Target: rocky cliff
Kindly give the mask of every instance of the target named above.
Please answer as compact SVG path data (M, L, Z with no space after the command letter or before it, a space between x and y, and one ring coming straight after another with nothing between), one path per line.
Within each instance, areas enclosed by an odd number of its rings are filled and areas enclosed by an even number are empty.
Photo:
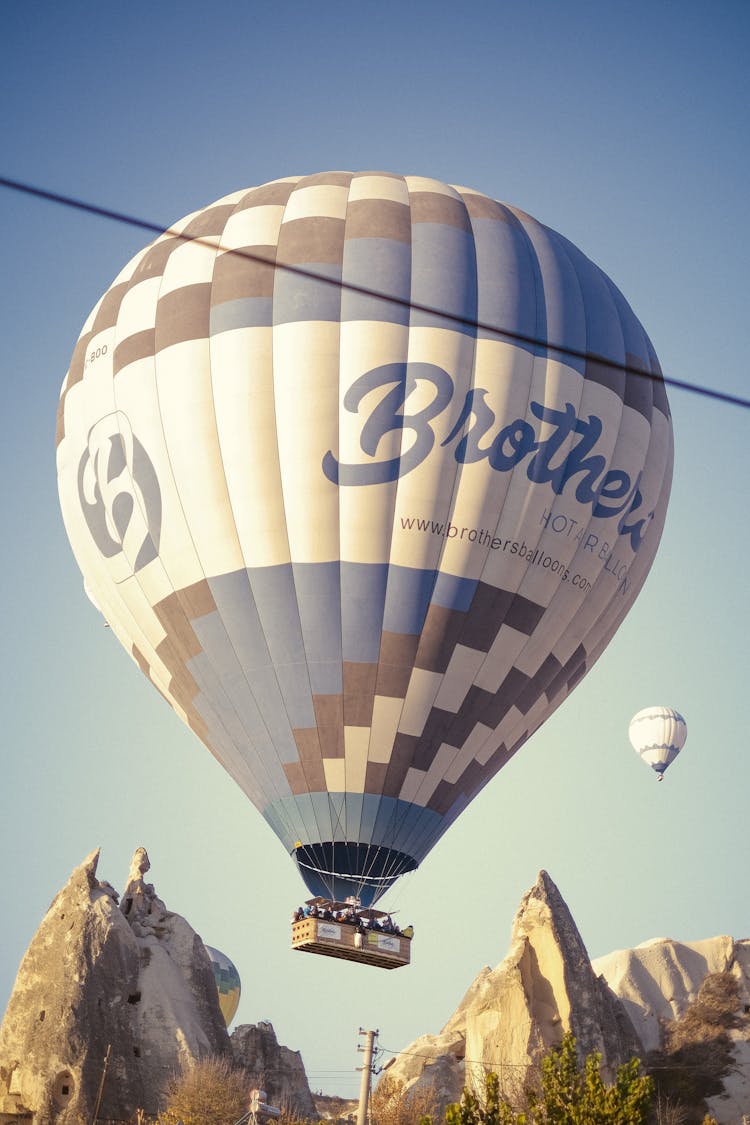
M522 900L513 923L509 955L493 970L485 967L474 980L455 1013L439 1034L423 1036L404 1050L387 1073L408 1085L430 1085L440 1106L459 1099L463 1085L482 1087L486 1070L497 1071L505 1094L512 1097L524 1084L546 1049L560 1042L565 1031L573 1031L583 1055L595 1049L601 1052L605 1069L610 1075L640 1047L627 1013L604 980L594 972L580 934L562 896L548 874L542 870L535 885Z
M533 1076L543 1053L569 1031L575 1035L580 1056L599 1050L607 1077L611 1080L618 1065L635 1055L678 1082L680 1100L686 1093L684 1122L701 1120L707 1108L721 1125L739 1125L750 1112L750 942L721 937L690 944L660 938L591 962L572 916L553 881L542 871L534 887L523 897L513 923L509 953L495 969L483 968L441 1032L420 1037L399 1055L386 1073L410 1089L429 1089L438 1109L459 1098L464 1085L481 1090L487 1070L498 1072L504 1094L513 1100ZM719 1008L701 999L707 983L718 980L725 1003Z
M168 1078L182 1065L206 1054L230 1054L229 1041L210 964L201 939L182 917L169 911L143 877L149 866L145 849L136 850L121 905L111 883L97 880L98 849L83 861L54 900L23 958L0 1032L0 1113L11 1121L24 1111L45 1122L91 1119L101 1090L101 1118L126 1119L137 1107L156 1113Z
M699 1000L702 987L711 978L729 976L736 989L734 1010L727 1019L727 1012L719 1013L714 1026L705 1023L695 1038L708 1053L714 1052L717 1040L726 1035L729 1064L719 1083L720 1091L706 1098L707 1108L722 1125L733 1125L747 1120L750 1113L750 940L737 941L726 935L691 943L678 942L670 939L653 939L634 948L615 952L592 962L594 971L601 975L620 999L636 1030L642 1045L642 1055L664 1049L670 1028L684 1021ZM701 1066L694 1049L690 1064Z
M298 1117L314 1119L317 1115L316 1107L309 1087L300 1053L279 1044L272 1026L269 1022L261 1022L256 1025L240 1025L233 1032L230 1038L235 1062L247 1072L254 1086L265 1089L270 1104L291 1112Z
M99 1120L129 1121L139 1108L152 1115L162 1107L168 1081L182 1068L207 1055L232 1056L232 1047L221 1012L215 978L202 940L183 917L168 910L144 876L150 867L146 851L139 847L134 855L121 903L111 883L97 879L98 850L86 858L54 900L24 956L0 1031L0 1125L25 1120L45 1125L92 1120L100 1095ZM253 1068L266 1074L267 1088L308 1109L310 1094L299 1055L279 1046L269 1024L239 1037L245 1044L254 1043Z
M270 1101L304 1117L318 1117L299 1053L279 1045L270 1022L241 1026L229 1037L221 1015L216 985L204 944L185 919L168 910L144 877L150 866L144 849L136 850L121 901L110 883L97 879L98 850L85 859L53 901L22 962L0 1033L0 1125L28 1121L43 1125L67 1125L92 1118L100 1095L99 1119L127 1121L141 1108L152 1114L161 1106L167 1081L181 1067L209 1054L229 1056L248 1073L248 1083L263 1086ZM699 1055L690 1055L690 1075L702 1071L701 1051L712 1063L711 1081L698 1098L700 1121L706 1105L722 1125L737 1125L750 1110L750 942L720 937L690 944L660 938L591 962L574 921L553 880L544 871L523 898L513 923L509 953L495 969L482 968L444 1029L411 1043L386 1071L408 1087L429 1088L438 1108L459 1099L463 1085L481 1086L487 1069L498 1072L504 1093L512 1098L533 1076L543 1053L571 1030L582 1055L599 1050L608 1076L634 1054L653 1062L653 1051L674 1070L675 1044L698 1043ZM723 1007L712 1006L704 990L718 981Z

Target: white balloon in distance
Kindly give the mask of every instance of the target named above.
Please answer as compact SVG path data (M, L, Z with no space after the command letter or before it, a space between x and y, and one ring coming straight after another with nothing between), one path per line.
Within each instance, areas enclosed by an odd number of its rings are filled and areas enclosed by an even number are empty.
M475 191L409 175L335 173L285 179L235 193L179 222L134 258L116 279L84 324L62 391L58 420L58 485L67 533L89 588L113 630L145 674L236 780L294 857L311 891L373 902L401 873L415 868L462 810L563 700L604 650L641 588L660 540L671 480L673 427L657 360L643 328L613 283L567 240L520 211Z
M653 706L639 711L631 720L629 726L629 737L632 745L643 761L657 773L659 781L663 780L664 773L677 756L684 745L687 737L687 728L685 720L681 714L672 708L661 706Z

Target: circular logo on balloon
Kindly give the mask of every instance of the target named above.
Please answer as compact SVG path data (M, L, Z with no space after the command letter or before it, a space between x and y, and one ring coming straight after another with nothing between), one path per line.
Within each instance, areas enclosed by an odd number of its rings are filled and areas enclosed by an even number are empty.
M83 514L92 537L102 555L116 563L115 581L119 582L137 572L158 556L162 513L161 495L155 469L143 446L133 433L127 416L119 410L104 417L90 429L86 448L80 460L78 471L78 494Z

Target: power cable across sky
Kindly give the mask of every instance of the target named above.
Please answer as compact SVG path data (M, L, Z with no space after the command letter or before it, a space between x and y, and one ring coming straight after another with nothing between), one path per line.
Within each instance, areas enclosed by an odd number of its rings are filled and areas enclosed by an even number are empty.
M244 249L240 250L233 249L226 252L259 264L272 266L278 270L326 285L337 287L368 298L387 300L390 304L433 316L480 331L493 334L514 342L534 347L540 347L557 354L603 366L637 377L663 381L665 385L744 409L750 409L750 399L667 375L656 375L629 364L617 362L594 352L573 348L535 336L501 329L496 326L348 282L328 277L313 270L273 260ZM169 232L188 241L204 244L215 250L214 241L171 231L167 224L161 224L7 177L0 175L0 186L19 193L159 235Z

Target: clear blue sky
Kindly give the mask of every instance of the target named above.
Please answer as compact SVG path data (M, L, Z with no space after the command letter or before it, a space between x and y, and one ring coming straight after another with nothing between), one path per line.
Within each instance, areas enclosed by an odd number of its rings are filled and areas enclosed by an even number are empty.
M54 894L87 853L101 844L100 875L121 888L136 845L147 847L159 895L237 963L245 985L238 1021L272 1020L281 1042L301 1051L314 1089L355 1094L357 1027L379 1027L383 1046L395 1050L443 1024L480 967L503 958L517 901L544 866L568 901L592 957L660 935L689 941L722 933L747 938L748 632L750 412L675 390L670 395L676 434L675 481L663 542L644 592L596 668L388 901L416 926L413 967L392 974L295 954L289 950L288 916L303 891L290 860L254 809L137 671L88 602L58 514L53 431L58 394L79 329L99 295L148 236L140 231L0 190L4 258L2 464L3 497L1 854L4 858L3 940L0 944L0 1009L8 996L22 954ZM570 238L614 279L649 332L666 374L747 397L748 141L750 10L745 3L469 3L459 10L421 2L371 4L163 0L159 4L7 1L0 6L1 174L165 224L227 193L281 176L333 169L378 169L425 175L473 187L524 209ZM689 743L661 786L630 750L626 727L633 712L656 702L676 706L689 720Z

